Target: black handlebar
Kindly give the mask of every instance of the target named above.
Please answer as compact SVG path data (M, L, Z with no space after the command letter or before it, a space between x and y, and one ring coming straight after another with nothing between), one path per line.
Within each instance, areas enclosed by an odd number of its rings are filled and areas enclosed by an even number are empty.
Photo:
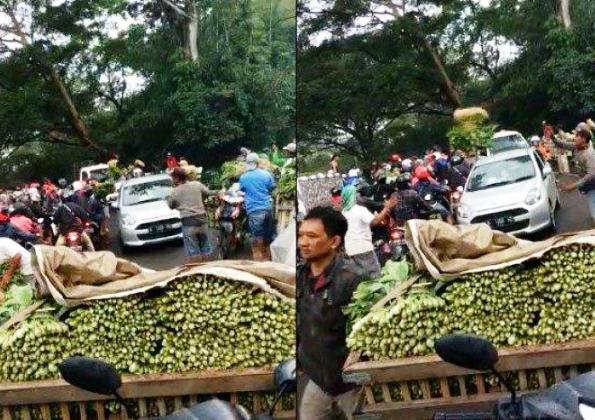
M497 420L496 416L490 412L468 412L466 413L436 413L433 419L436 420Z

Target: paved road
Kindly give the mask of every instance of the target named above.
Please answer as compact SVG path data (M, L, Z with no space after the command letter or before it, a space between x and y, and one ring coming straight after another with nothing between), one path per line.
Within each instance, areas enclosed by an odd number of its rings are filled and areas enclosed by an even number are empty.
M158 270L172 268L183 264L185 258L181 241L146 247L123 252L119 244L117 224L117 214L113 213L112 218L111 240L112 245L110 250L116 254L146 267ZM562 203L562 207L557 213L558 234L589 229L595 227L591 220L585 198L575 191L570 193L560 193ZM248 249L244 249L234 258L243 259L250 259L250 253ZM546 234L538 234L529 239L536 240L545 239ZM216 245L216 237L215 232L211 230L211 243ZM562 182L573 179L568 177L561 177Z
M116 255L141 265L141 266L157 270L164 270L176 267L184 264L185 256L182 242L181 240L150 246L123 251L119 241L119 233L117 223L118 213L112 212L110 235L111 244L110 249ZM250 254L249 249L243 249L233 258L240 259L250 259ZM217 242L216 232L212 229L210 232L211 245L216 246Z

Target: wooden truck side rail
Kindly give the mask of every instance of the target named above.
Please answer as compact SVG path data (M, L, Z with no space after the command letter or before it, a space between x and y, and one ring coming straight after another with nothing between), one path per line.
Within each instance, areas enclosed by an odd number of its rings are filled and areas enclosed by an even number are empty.
M379 361L361 361L361 355L357 352L353 352L345 365L343 376L347 382L352 382L363 386L358 403L358 412L354 419L363 420L400 418L415 419L430 419L435 412L462 411L490 411L497 400L509 395L501 384L490 382L486 373L460 368L443 361L436 355ZM499 361L496 368L501 372L512 376L519 394L547 389L551 385L576 376L582 372L595 370L595 338L564 343L498 349Z
M170 374L122 375L121 395L136 407L141 417L149 415L151 405L155 406L160 416L170 415L173 409L179 409L195 404L206 397L224 394L228 395L231 403L238 403L240 393L253 393L253 406L245 408L256 413L269 408L258 392L273 392L274 388L272 368L253 368L251 369L209 370L194 373ZM95 417L100 419L125 418L125 412L110 414L105 409L104 403L114 398L84 391L70 385L62 380L45 380L39 381L12 383L0 383L0 404L2 419L13 419L16 412L20 413L16 418L30 418L34 410L38 410L44 420L51 417L52 409L61 411L60 417L65 419ZM279 406L274 416L279 419L290 419L295 417L295 412L283 410ZM87 409L93 410L94 414L87 415ZM74 406L78 407L76 413L71 413Z

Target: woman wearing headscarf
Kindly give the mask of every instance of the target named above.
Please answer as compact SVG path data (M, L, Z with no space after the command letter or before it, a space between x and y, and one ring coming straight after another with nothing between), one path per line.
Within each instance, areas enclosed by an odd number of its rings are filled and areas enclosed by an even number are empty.
M348 229L345 238L345 248L346 252L361 268L370 278L375 278L379 276L381 268L373 247L371 227L382 222L396 204L396 198L392 197L386 201L384 208L378 214L373 214L365 207L357 204L357 191L355 187L351 185L343 188L342 192L343 204L343 214L348 222Z

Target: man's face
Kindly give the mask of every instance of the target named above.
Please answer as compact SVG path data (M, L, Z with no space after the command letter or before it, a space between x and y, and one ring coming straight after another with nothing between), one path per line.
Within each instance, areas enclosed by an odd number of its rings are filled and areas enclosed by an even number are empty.
M302 257L307 261L314 261L325 257L336 250L340 244L341 240L339 236L331 237L328 236L324 228L322 221L317 219L305 219L302 223L299 229L298 238L298 244Z
M585 138L579 135L576 135L574 138L574 143L575 147L579 150L585 150L587 147L587 142Z

